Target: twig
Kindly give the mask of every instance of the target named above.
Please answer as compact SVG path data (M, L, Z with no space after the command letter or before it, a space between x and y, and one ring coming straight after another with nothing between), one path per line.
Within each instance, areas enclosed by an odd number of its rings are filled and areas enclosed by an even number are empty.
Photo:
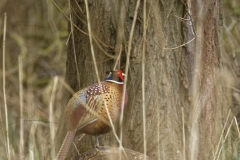
M115 64L113 68L113 70L116 70L117 67L117 64L121 63L119 61L120 61L121 53L122 53L122 45L120 45L120 50L119 50L119 53L117 54L117 57L115 61ZM118 63L119 62L119 63Z
M228 129L222 143L224 143L225 142L231 128L233 122L233 118L232 120L229 127L228 128ZM222 146L219 151L218 155L216 159L218 160L223 147L224 146Z
M18 58L19 66L19 88L20 104L20 144L19 149L20 155L20 159L22 159L24 155L24 126L23 111L23 75L22 71L23 73L22 60L21 56L20 54Z
M88 33L89 37L90 45L91 52L94 64L94 66L98 82L99 84L100 82L99 74L98 70L95 56L93 45L92 37L92 33L90 19L88 4L88 2L89 1L85 0L85 4L87 17L87 21Z
M147 144L146 139L146 114L145 97L145 60L146 44L146 34L147 24L146 20L147 22L146 15L146 0L144 0L143 9L143 42L142 59L142 108L143 124L143 138L144 160L146 160L146 155L147 151L146 142Z
M140 5L140 0L138 0L136 5L135 10L133 22L130 33L128 44L127 58L126 63L125 76L124 81L124 85L122 98L121 109L120 122L124 121L123 120L124 103L124 102L126 94L126 87L128 76L129 65L130 57L131 48L133 35L135 27L137 17L138 9Z
M58 76L55 76L54 78L54 82L50 98L49 107L49 120L50 134L51 138L50 136L51 144L51 158L54 159L55 157L55 147L54 143L55 145L54 139L55 141L55 132L54 127L55 129L54 120L53 106L54 100L55 102L55 97L57 88L58 80Z
M90 46L93 59L95 70L98 82L100 85L100 80L97 66L96 61L95 55L93 47L92 38L91 26L90 19L88 4L88 2L89 1L85 0L86 11L87 15L88 31L89 34ZM108 108L106 104L106 102L104 99L104 105L107 112L108 117L113 131L113 133L119 143L121 148L124 152L125 156L126 154L122 146L122 144L119 139L116 133L116 131L111 118L109 112ZM100 87L101 92L102 92L102 88Z
M186 160L186 146L185 133L185 128L184 123L185 125L185 121L184 118L185 120L184 115L184 109L182 106L182 127L183 141L183 151L182 149L183 155L183 160Z
M87 33L82 30L74 23L73 23L71 19L66 16L55 2L56 1L52 0L53 3L57 8L65 17L69 22L71 22L72 25L78 29L76 30L78 30L82 33L88 36L89 36ZM96 36L94 36L92 37L94 41L102 52L107 56L111 58L114 58L114 56L107 53L101 46L98 41L95 37ZM82 22L85 24L83 21ZM95 34L91 34L93 35Z
M170 48L162 48L165 50L170 50L177 49L186 45L190 43L194 40L195 40L195 36L194 38L187 42L183 44L176 47Z
M61 9L62 8L58 8L60 7L54 2L56 1L52 0L53 3L57 8L65 17L68 21L71 21L70 18L67 17L66 14L63 13ZM88 34L80 29L73 23L73 25L77 28L78 28L79 31L86 35L88 35ZM70 2L69 1L69 3L70 3Z
M79 88L80 86L80 71L79 73L77 58L75 46L74 35L74 29L72 21L72 13L70 13L70 22L71 26L70 24L71 28L71 30L72 36L71 34L72 41L72 45L74 57L75 65L77 73L77 83ZM71 6L70 1L70 0L69 1L69 6Z
M120 14L117 26L117 35L115 47L115 66L119 66L117 67L120 68L120 63L118 63L117 58L119 53L121 56L121 49L124 38L124 31L125 27L124 26L126 14L126 8L124 4L124 1L118 1L121 3L120 6Z
M234 115L234 118L237 129L239 137L240 140L240 133L238 123L236 117Z
M5 112L6 124L6 128L7 144L7 152L8 158L9 160L11 159L10 154L10 149L9 136L8 121L8 110L7 106L6 93L6 84L5 69L6 71L5 66L5 51L6 35L6 31L7 19L7 15L8 14L4 13L4 21L3 36L3 87L4 103Z
M161 154L160 150L161 152L160 145L160 140L161 142L160 137L160 111L158 108L157 113L157 141L158 143L157 147L158 151L158 155L157 159L159 160L161 159L160 156L161 158ZM159 97L159 95L157 92L157 97Z
M53 5L51 5L51 0L47 0L46 3L47 1L47 7L48 13L47 20L49 24L53 34L54 40L53 42L57 49L57 52L61 54L57 54L59 55L62 54L63 48L63 47L60 41L60 36L59 32L60 33L57 27L57 25L53 19ZM56 61L58 58L59 60L59 56L55 56Z
M220 136L219 140L216 151L214 155L214 156L213 160L215 160L218 153L219 148L220 144L222 138L227 124L229 116L230 116L231 110L229 110L228 115L226 121L222 130L221 136Z

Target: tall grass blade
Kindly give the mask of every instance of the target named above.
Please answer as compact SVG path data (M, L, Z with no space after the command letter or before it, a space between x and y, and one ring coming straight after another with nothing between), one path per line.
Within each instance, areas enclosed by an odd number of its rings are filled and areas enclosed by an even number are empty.
M7 13L4 13L4 20L3 37L3 87L4 103L5 112L6 124L6 133L7 143L6 141L7 148L7 152L6 150L8 157L9 160L11 159L10 154L10 148L9 135L9 131L8 124L9 126L8 119L8 110L6 96L6 76L4 75L6 75L5 71L6 73L5 64L5 52L6 36L7 20Z

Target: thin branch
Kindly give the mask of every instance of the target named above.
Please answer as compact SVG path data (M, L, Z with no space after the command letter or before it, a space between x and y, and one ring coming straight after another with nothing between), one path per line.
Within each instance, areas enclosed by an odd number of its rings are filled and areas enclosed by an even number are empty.
M88 4L88 0L85 0L85 4L87 17L87 24L89 37L90 45L91 52L94 64L94 66L98 82L99 84L100 82L100 81L98 69L95 56L93 45L92 37L92 33L90 19Z
M189 41L181 45L176 47L173 47L173 48L163 48L164 50L174 50L174 49L178 49L178 48L182 47L190 43L196 39L195 37ZM156 42L155 42L156 43ZM156 45L157 45L157 44ZM160 47L159 47L160 48Z
M73 23L71 19L66 16L55 2L56 1L52 0L53 3L57 8L65 17L73 26L77 28L77 30L78 30L82 33L88 36L89 36L87 33L82 30L74 23ZM107 53L102 47L99 43L96 37L94 36L92 36L92 37L94 41L102 52L108 57L113 58L114 58L114 56ZM83 21L82 22L85 24ZM92 35L94 35L93 33Z
M144 160L146 160L147 147L146 144L147 143L146 140L147 136L146 138L146 114L145 97L145 60L146 44L146 31L147 27L146 10L146 0L144 0L143 9L143 42L142 59L142 108L143 124L143 138Z
M120 45L120 49L118 55L117 53L117 57L115 61L115 66L114 64L113 70L117 70L117 65L119 61L120 64L120 59L122 51L122 45Z
M54 120L54 114L53 107L55 106L53 106L55 99L57 88L58 80L58 76L56 76L55 75L54 80L53 86L50 98L49 107L49 121L50 133L51 149L51 158L54 159L55 155L55 141L54 143L55 137L55 132L54 127L55 129Z
M20 159L22 159L24 155L24 126L23 111L23 74L22 59L20 55L19 55L18 59L19 65L19 88L20 104L20 140L19 149L20 155Z
M236 117L234 116L235 123L237 128L239 138L240 140L240 133L238 123Z
M137 17L138 9L140 4L140 0L138 0L135 8L135 12L133 22L130 33L128 44L127 58L126 63L125 75L124 82L124 87L122 101L123 99L122 105L121 107L122 111L121 113L123 113L124 106L124 102L123 104L125 98L126 92L126 87L128 75L129 65L130 60L130 56L132 41L134 31ZM121 115L120 120L123 120L123 114L121 114Z
M182 153L183 151L183 160L186 160L186 147L185 132L185 124L184 126L185 122L185 120L184 116L185 118L184 113L184 109L182 106L182 128L183 142L183 148Z
M140 0L138 0L135 8L133 23L131 28L128 44L127 58L126 63L125 75L124 82L123 93L122 98L121 109L120 122L124 121L123 120L124 104L126 93L126 87L128 76L129 64L130 60L130 56L132 41L134 31L137 17L138 11L138 9L140 5Z
M217 159L218 152L220 144L221 141L226 127L227 125L228 120L231 112L231 110L229 110L226 121L222 130L221 136L220 136L218 144L215 152L213 160Z
M225 142L231 128L233 122L233 118L232 120L229 127L228 128L228 129L224 138L222 142L223 144ZM222 147L220 149L217 157L216 160L218 160L224 145L222 145Z
M124 1L118 1L121 3L120 8L120 14L117 26L117 35L115 47L115 66L119 66L116 68L120 68L120 63L118 63L117 58L119 53L121 56L121 52L120 52L124 38L124 32L125 26L124 26L126 15L126 8L124 4Z
M65 13L63 13L60 7L56 4L54 0L52 0L53 3L57 8L65 17L70 23L71 21L71 19L67 17ZM80 29L73 23L73 25L77 28L78 28L79 31L86 35L88 35L88 34ZM69 3L70 3L70 2L69 1Z
M7 143L6 141L7 148L7 152L8 158L9 160L11 159L10 154L10 147L9 136L8 121L8 110L6 96L6 79L5 70L6 72L5 65L5 51L6 37L6 33L7 19L7 15L8 14L4 13L4 21L3 36L3 87L4 103L5 112L6 124L6 129Z
M78 87L80 87L80 74L78 66L77 58L75 46L74 34L74 30L72 18L72 13L70 13L70 21L71 31L72 35L71 33L72 43L72 45L74 57L75 65L77 73L77 77ZM70 2L71 4L70 0L69 1L69 6L71 6L71 5Z
M92 34L91 27L90 18L88 5L88 1L86 0L85 0L85 4L86 8L87 19L88 29L89 37L91 52L94 64L96 74L98 82L100 85L100 80L97 66L96 61L93 45L92 38ZM114 126L110 115L109 112L108 108L106 104L106 102L104 99L104 105L107 112L108 117L113 131L113 133L119 143L121 148L124 152L125 156L126 154L122 145L122 144L119 139L116 133L115 127ZM101 92L102 92L102 88L100 87Z

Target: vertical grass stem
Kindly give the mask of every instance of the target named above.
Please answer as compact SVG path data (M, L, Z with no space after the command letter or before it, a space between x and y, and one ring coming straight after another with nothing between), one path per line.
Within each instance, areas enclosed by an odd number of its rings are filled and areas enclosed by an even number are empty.
M3 48L2 46L3 50L3 88L4 104L5 111L6 125L6 135L7 143L6 141L7 148L7 152L6 150L8 157L9 160L11 159L10 154L10 147L9 136L8 119L8 110L7 106L6 93L6 77L5 70L6 72L5 65L5 48L6 38L6 34L7 18L7 13L4 13L4 20L3 37Z

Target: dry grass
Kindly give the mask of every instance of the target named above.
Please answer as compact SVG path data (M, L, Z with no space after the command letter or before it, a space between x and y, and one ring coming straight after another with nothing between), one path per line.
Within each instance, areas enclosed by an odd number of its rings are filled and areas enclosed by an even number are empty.
M0 28L6 24L6 42L4 39L4 30L0 31L3 38L2 44L2 54L0 59L3 67L0 73L1 77L0 84L0 88L4 88L0 92L1 96L0 101L1 106L0 111L0 124L1 130L0 134L2 138L0 142L0 153L5 153L0 155L0 159L32 159L51 159L55 156L54 143L54 137L56 130L56 120L60 113L57 106L61 104L62 95L61 90L63 84L59 82L59 78L64 77L66 54L66 42L68 37L67 28L67 20L55 7L50 0L44 1L26 1L26 5L22 6L13 0L0 3ZM224 26L222 43L223 45L222 50L228 53L235 63L232 67L239 77L240 73L238 65L240 61L240 22L236 17L227 15L228 18L224 22ZM234 145L233 147L236 152L234 159L238 158L240 134L236 119L231 119L230 122L226 122L227 133L219 139L219 145L215 152L216 159L222 156L222 159L226 158L224 144L229 135ZM64 2L57 4L60 8L67 8L68 4ZM7 24L4 20L4 12L7 12ZM184 110L182 110L182 117L184 125ZM184 128L183 128L183 140L185 143ZM186 146L184 144L183 149L183 153L185 153ZM68 9L63 9L63 14ZM129 40L129 46L131 46L131 40ZM240 15L237 11L236 15ZM146 152L146 147L143 151ZM130 54L130 47L128 55ZM230 132L232 128L235 128Z
M1 67L0 74L1 78L0 83L0 87L5 89L0 91L1 97L7 98L0 98L0 104L6 104L1 106L0 115L1 119L1 130L0 134L2 138L0 142L0 159L52 159L50 155L55 156L53 141L57 125L55 120L58 118L60 112L57 107L61 104L62 95L61 90L61 83L58 82L56 76L64 77L65 71L66 56L67 48L66 43L68 34L67 31L67 22L63 15L58 11L51 1L25 1L24 5L20 2L13 1L9 0L4 3L0 3L0 21L2 49L6 48L1 55ZM67 3L63 2L57 4L63 8L63 12L67 13ZM2 41L4 33L3 27L6 23L6 41ZM4 15L5 11L7 15L7 23L4 22ZM5 62L5 67L1 68Z

